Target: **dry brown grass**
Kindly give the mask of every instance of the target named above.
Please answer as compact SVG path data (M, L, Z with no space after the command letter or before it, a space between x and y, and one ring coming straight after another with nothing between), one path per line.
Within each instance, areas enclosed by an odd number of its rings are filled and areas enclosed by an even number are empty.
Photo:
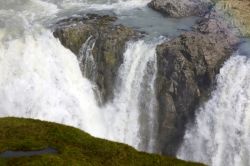
M223 10L233 16L231 20L230 20L233 24L239 28L243 36L250 36L250 0L221 0L217 3L217 7L221 10Z

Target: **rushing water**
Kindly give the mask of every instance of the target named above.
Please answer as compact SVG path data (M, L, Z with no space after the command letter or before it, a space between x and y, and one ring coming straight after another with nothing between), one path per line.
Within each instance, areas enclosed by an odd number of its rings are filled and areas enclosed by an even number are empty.
M95 44L95 40L90 36L86 42L82 46L79 59L71 52L62 46L58 39L54 38L51 30L47 28L56 21L72 15L73 11L78 12L89 10L109 10L120 15L122 11L146 8L147 0L117 0L103 1L65 0L61 1L53 0L0 0L0 7L0 111L0 117L11 116L33 118L57 122L74 126L79 128L96 136L130 144L138 149L153 152L155 147L156 132L157 124L156 120L157 116L155 111L156 107L154 88L155 75L157 70L155 52L155 47L160 40L144 42L146 41L129 42L124 53L124 62L120 68L115 87L115 97L113 101L109 101L106 105L100 107L95 91L95 86L92 81L95 76L95 63L92 56L92 49ZM85 62L82 67L84 70L82 75L79 65L78 60Z
M183 29L188 30L197 18L185 18L181 19L167 18L149 9L145 5L151 0L0 0L0 117L11 116L33 118L52 121L77 127L95 136L126 143L144 151L154 152L157 145L157 107L154 88L154 83L157 70L155 48L162 40L159 36L177 36ZM245 166L250 165L250 136L249 109L250 93L249 81L250 59L246 56L235 55L227 61L221 70L217 80L217 87L213 93L211 99L200 108L196 117L196 123L187 129L183 144L179 150L178 155L181 159L200 161L215 166ZM92 50L96 41L90 37L82 46L79 59L71 52L62 46L60 42L54 38L50 29L55 22L69 16L78 16L87 12L116 15L118 19L115 24L122 24L133 27L146 32L148 37L136 42L128 41L124 55L124 61L119 69L114 88L114 99L101 106L99 102L96 87L93 82L96 68L92 55ZM239 55L249 55L249 43L242 44ZM80 70L78 60L86 62L81 65L84 70Z
M156 44L147 44L143 41L139 41L135 43L129 43L127 50L124 54L124 62L120 68L116 86L115 91L115 99L105 108L111 113L106 114L109 124L109 129L111 132L111 139L117 140L131 144L140 149L150 151L154 151L154 147L156 136L157 127L156 106L154 90L154 82L156 75L157 68L156 65L156 61L155 50Z
M249 42L243 44L237 54L233 56L228 60L220 71L220 73L217 77L217 86L212 95L211 99L200 108L196 116L196 124L187 130L184 138L184 142L178 152L178 157L183 159L203 162L213 166L246 166L250 165L250 97L250 77L249 73L250 69L249 48Z

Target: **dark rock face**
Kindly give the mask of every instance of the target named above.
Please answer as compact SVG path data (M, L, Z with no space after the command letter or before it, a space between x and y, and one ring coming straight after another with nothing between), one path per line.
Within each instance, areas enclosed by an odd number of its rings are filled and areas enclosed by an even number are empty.
M231 32L223 21L217 18L216 13L211 13L195 25L193 31L186 32L179 36L158 46L156 51L157 57L158 71L156 81L156 92L159 110L159 129L158 136L159 152L169 155L175 155L179 145L182 140L187 122L194 117L194 111L202 99L209 95L209 90L215 81L215 77L224 61L232 54L234 46L239 40ZM125 27L121 25L112 25L116 17L91 15L87 15L86 17L80 18L69 19L59 22L54 34L54 36L59 38L62 44L73 52L80 58L82 45L91 37L95 42L92 52L96 66L96 76L93 80L97 85L105 102L113 97L114 82L119 68L123 61L123 54L125 50L126 42L134 38L138 38L139 34L130 28ZM80 66L82 67L83 61L80 61Z
M162 13L168 16L175 17L195 16L204 16L211 8L213 4L210 0L153 0L147 5L153 9Z
M175 154L182 139L185 130L185 126L188 120L194 118L194 111L201 99L209 93L209 89L215 80L215 77L224 61L232 54L234 45L238 42L237 38L229 31L224 23L216 19L206 18L200 21L193 31L187 32L168 42L162 44L157 47L158 73L156 84L157 90L157 96L159 104L160 119L159 120L159 142L162 148L160 150L163 154L174 155Z
M113 23L116 19L115 17L105 16L100 16L92 14L85 17L77 18L73 18L62 21L58 23L58 26L54 32L54 36L58 38L64 46L68 48L80 58L80 54L79 52L82 46L87 40L91 35L95 43L94 47L92 51L96 65L96 77L92 81L96 82L101 94L102 98L104 102L113 97L113 89L116 75L119 67L122 63L123 59L123 54L125 47L127 41L139 35L139 34L130 28L120 25L113 25ZM84 62L80 61L80 66L82 66Z

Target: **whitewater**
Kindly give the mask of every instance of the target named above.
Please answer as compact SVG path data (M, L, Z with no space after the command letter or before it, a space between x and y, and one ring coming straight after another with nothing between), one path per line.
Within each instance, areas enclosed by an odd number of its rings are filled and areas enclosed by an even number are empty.
M86 71L82 74L80 69L78 60L74 54L62 46L58 39L53 38L52 32L48 27L54 21L68 16L72 11L97 9L100 10L112 10L118 13L122 10L145 7L148 2L147 0L131 1L133 0L98 1L68 0L61 1L51 0L39 1L41 0L1 0L0 5L0 72L1 76L0 83L0 116L5 117L9 116L31 118L56 122L77 127L95 136L129 144L140 150L150 151L154 151L155 138L156 118L153 113L155 106L154 81L157 68L156 65L155 48L158 42L132 41L127 44L127 48L124 54L124 64L120 67L118 79L122 80L121 83L117 83L115 87L115 97L113 101L109 101L106 105L100 106L95 94L94 89L96 88L91 79L87 79L88 74L94 75L95 66L91 52L95 42L91 40L91 35L82 48L81 57L86 59L86 65L92 65L92 71ZM143 113L140 106L146 103L147 108ZM140 123L149 124L141 130ZM143 101L140 97L141 95L150 101ZM147 94L143 94L146 87L148 91ZM148 75L147 80L145 80L145 75Z
M188 128L184 137L184 141L178 152L178 157L182 159L202 162L212 166L246 166L250 165L250 111L250 84L249 86L250 76L249 74L250 66L249 51L247 54L241 55L237 53L228 60L222 68L217 78L217 85L210 99L197 111L195 125Z
M155 47L166 39L159 38L159 36L166 33L174 36L179 33L175 28L185 29L193 24L194 20L189 18L169 21L146 8L147 3L151 0L0 0L0 117L10 117L8 116L31 118L61 123L79 128L95 136L128 144L140 150L150 152L157 152L157 105L154 86L157 70ZM182 159L202 162L212 166L250 166L250 95L250 74L249 48L246 55L241 52L234 54L222 67L218 76L215 90L211 93L211 98L197 110L195 123L187 126L187 130L185 134L183 143L179 149L177 157ZM54 38L51 28L57 21L82 12L95 11L102 11L108 10L119 16L117 23L123 23L132 27L138 24L139 29L149 33L149 38L128 42L123 57L123 63L119 69L114 88L114 99L102 105L95 85L92 81L95 76L96 65L91 51L95 45L95 40L90 36L81 49L79 59L69 50L62 46L58 39ZM85 70L81 71L79 64L84 58L85 63L80 67ZM149 16L154 19L148 21Z

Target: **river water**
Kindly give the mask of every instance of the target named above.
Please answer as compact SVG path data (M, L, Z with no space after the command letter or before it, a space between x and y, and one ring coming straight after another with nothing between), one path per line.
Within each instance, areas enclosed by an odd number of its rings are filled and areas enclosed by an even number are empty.
M140 150L151 152L155 152L155 148L157 133L157 111L155 111L157 106L154 89L154 82L157 70L155 50L157 44L163 41L163 38L175 36L180 33L183 29L189 29L194 22L196 18L176 19L168 19L157 13L151 10L147 6L148 0L98 0L94 1L80 0L0 0L0 7L0 117L12 116L41 119L65 124L77 127L95 136L129 144ZM88 40L83 47L83 58L87 59L87 65L91 65L93 70L85 72L83 77L79 67L78 61L75 55L60 44L59 40L54 38L52 34L53 26L57 21L69 17L79 17L87 13L110 14L118 17L116 24L124 23L122 24L144 31L149 35L140 41L131 41L127 43L127 48L124 54L124 61L119 70L116 83L114 88L115 96L114 100L110 101L105 105L99 106L94 91L94 86L87 76L93 72L95 67L91 53L91 49L94 45L94 41Z
M0 0L0 117L10 116L32 118L56 122L77 127L95 136L129 144L142 151L155 152L157 136L157 111L155 111L157 104L155 97L154 83L157 70L155 50L156 46L165 39L173 37L190 28L197 18L185 18L181 19L167 18L153 11L146 6L149 0ZM217 79L217 86L212 94L212 98L198 110L196 116L196 123L189 126L186 132L183 143L178 152L179 158L204 162L210 165L219 166L250 166L249 117L249 70L250 65L249 56L249 39L248 43L242 44L239 51L226 62ZM123 24L147 33L146 37L138 41L131 41L127 43L127 48L124 54L124 61L119 69L114 89L115 98L104 105L100 106L93 90L94 86L91 81L82 75L77 58L72 52L62 46L58 39L53 38L52 27L57 21L69 17L78 17L87 13L93 13L114 15L118 17L116 24ZM94 71L95 65L91 58L91 51L81 55L88 59L88 65L92 65ZM83 49L90 49L94 44L90 37ZM91 71L83 75L92 74Z

